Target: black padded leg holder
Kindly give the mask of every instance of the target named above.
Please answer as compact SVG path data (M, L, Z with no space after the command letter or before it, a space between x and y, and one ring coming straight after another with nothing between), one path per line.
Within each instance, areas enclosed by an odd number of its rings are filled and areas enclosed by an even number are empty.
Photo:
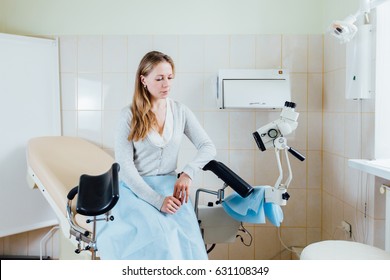
M203 167L203 170L207 171L207 170L211 171L216 175L229 186L237 192L240 196L244 198L246 197L253 192L254 188L250 185L230 169L225 165L222 163L215 160L212 160Z
M111 210L117 202L119 198L119 182L118 180L119 164L115 162L110 169L106 173L97 176L85 175L81 175L78 188L78 195L76 207L76 212L86 216L97 216L105 213Z

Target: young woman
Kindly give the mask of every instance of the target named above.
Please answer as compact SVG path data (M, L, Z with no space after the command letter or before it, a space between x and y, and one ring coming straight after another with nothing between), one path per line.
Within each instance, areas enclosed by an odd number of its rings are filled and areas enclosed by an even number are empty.
M208 259L195 214L189 198L191 184L197 172L216 156L216 148L192 112L184 105L169 98L170 87L175 75L174 62L169 56L157 51L153 51L146 54L142 59L137 70L133 100L131 105L124 108L121 113L115 143L115 159L120 165L120 198L112 213L116 219L111 223L100 223L98 234L98 249L102 259ZM185 165L177 176L176 172L180 143L185 134L198 150L193 160Z

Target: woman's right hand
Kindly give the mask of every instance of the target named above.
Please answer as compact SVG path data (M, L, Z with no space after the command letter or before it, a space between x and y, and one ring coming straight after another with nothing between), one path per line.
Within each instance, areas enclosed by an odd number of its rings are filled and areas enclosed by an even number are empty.
M165 213L172 214L176 213L177 210L181 207L181 203L179 199L178 199L173 196L166 196L164 200L161 208L160 211Z

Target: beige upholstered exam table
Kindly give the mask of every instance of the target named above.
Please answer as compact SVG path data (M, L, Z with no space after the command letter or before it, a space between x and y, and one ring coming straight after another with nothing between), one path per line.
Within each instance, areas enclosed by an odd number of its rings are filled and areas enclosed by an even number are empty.
M32 189L37 186L54 211L57 217L61 231L60 235L60 250L59 255L60 259L89 258L88 252L83 252L79 255L75 255L76 241L71 239L69 234L70 226L67 217L66 209L68 192L78 184L81 174L98 175L103 173L110 169L114 162L113 158L101 148L90 142L81 138L61 136L50 136L46 137L38 137L29 140L26 153L28 172L28 181Z

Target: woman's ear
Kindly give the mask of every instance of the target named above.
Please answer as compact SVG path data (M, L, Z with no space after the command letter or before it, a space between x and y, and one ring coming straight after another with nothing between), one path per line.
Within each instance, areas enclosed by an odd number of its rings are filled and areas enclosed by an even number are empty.
M146 87L146 85L145 76L141 75L140 76L140 80L144 87Z

